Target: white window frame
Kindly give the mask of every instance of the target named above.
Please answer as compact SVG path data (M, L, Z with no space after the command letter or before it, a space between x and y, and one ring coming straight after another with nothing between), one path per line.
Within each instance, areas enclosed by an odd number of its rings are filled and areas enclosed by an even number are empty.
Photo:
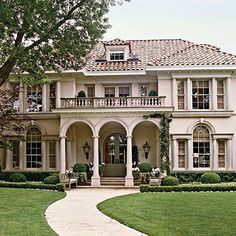
M109 60L112 61L124 61L125 59L125 52L122 50L118 51L110 51L109 56ZM122 53L123 55L123 59L115 59L116 56L114 55L118 54L119 54L119 58ZM112 57L113 54L114 56L114 59L110 58Z

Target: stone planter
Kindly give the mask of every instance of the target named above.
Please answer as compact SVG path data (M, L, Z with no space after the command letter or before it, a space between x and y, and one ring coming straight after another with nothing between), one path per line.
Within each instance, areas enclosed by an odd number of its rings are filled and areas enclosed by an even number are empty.
M134 180L136 180L140 179L140 173L138 172L132 172Z
M149 185L152 186L160 186L161 184L161 179L159 178L153 178L153 177L149 179Z
M150 173L148 172L140 172L141 182L143 184L149 184Z

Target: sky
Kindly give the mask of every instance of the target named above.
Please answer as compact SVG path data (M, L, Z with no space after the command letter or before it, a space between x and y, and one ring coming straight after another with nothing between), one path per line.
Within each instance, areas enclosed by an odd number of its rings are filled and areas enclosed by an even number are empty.
M221 48L222 51L232 53L236 55L236 0L131 0L130 2L126 2L121 6L116 6L111 8L108 14L109 21L112 27L104 36L104 40L108 40L118 38L125 40L130 39L163 39L178 38L187 40L196 43L204 43L213 45Z

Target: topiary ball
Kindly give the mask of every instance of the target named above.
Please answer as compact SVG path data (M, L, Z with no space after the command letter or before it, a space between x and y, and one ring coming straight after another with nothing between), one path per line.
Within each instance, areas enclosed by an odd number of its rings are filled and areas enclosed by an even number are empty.
M178 178L171 176L166 176L162 181L162 185L165 186L174 186L179 185L179 182Z
M153 167L153 165L149 163L142 163L138 165L138 166L140 170L140 172L144 173L147 172L151 172Z
M9 178L9 182L26 182L27 179L26 178L24 174L20 173L14 173L10 175Z
M221 179L219 175L213 172L208 172L210 173L204 173L201 177L201 182L204 183L208 184L219 183L221 182Z
M76 163L73 167L73 172L86 172L87 169L85 164L81 163Z
M59 183L60 181L58 176L56 175L51 175L53 176L49 176L44 179L43 183L46 184L54 184L54 185Z
M148 95L151 96L158 96L158 94L156 90L151 90Z

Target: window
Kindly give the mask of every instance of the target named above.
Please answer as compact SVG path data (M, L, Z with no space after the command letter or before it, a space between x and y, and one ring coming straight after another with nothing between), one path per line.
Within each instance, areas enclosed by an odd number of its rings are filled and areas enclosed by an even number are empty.
M52 82L50 85L50 110L56 108L56 82Z
M13 161L13 168L19 168L19 154L20 156L19 149L19 141L15 140L13 141L12 142L12 153L13 157L12 155Z
M124 60L124 52L122 51L118 51L116 52L111 52L110 55L110 59L111 61L115 61Z
M20 108L20 97L19 99L20 84L18 83L14 83L13 85L12 83L12 88L14 99L13 103L13 107L14 111L19 112Z
M202 126L199 126L194 130L193 135L193 167L197 168L206 167L210 167L210 135L209 131L206 127Z
M42 150L41 137L41 133L39 129L35 127L33 127L28 130L26 140L26 167L29 168L41 168L42 166Z
M185 141L181 141L183 140L179 141L178 142L178 167L181 168L185 168L186 151L186 146Z
M49 144L49 168L51 168L55 169L56 167L56 142L54 141L50 141Z
M87 86L87 97L91 97L89 98L93 97L91 98L95 97L95 90L94 86Z
M27 91L27 111L30 112L35 112L42 111L42 87L37 85L31 85L33 86L28 86Z
M224 81L222 80L217 80L217 109L224 109Z
M147 96L148 92L148 88L147 85L140 85L140 92L141 96Z
M105 87L105 97L115 97L115 87Z
M177 94L178 98L178 109L184 109L185 107L185 101L184 103L185 99L185 95L184 82L183 80L177 80L177 84L178 88L177 87L178 91L178 96Z
M219 140L218 143L218 167L221 168L225 168L225 162L226 150L225 145L226 147L226 142L223 140Z
M119 87L119 97L125 97L129 96L129 87Z
M209 109L209 81L193 81L192 84L192 108L195 109Z

